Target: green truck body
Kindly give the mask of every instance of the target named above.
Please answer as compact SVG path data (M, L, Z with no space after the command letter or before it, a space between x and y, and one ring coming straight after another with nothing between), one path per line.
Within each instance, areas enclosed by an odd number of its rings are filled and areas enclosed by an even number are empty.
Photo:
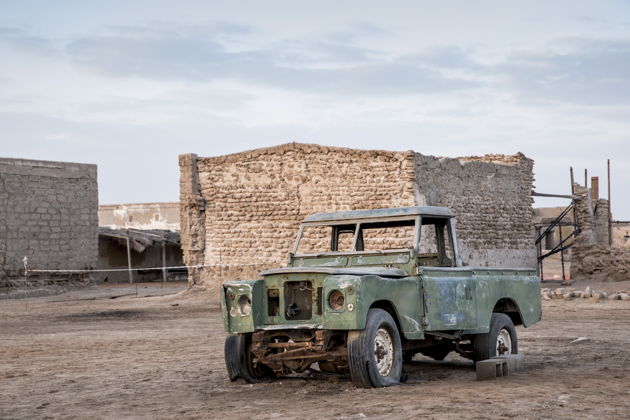
M500 354L517 352L517 339L514 324L528 327L541 319L540 286L536 271L528 268L471 268L463 265L458 250L454 216L448 209L439 207L406 207L316 214L306 218L301 226L287 267L263 271L259 280L224 282L221 300L225 330L231 334L226 343L226 363L231 380L241 376L249 381L269 379L277 375L303 371L317 362L321 371L349 373L357 386L385 386L399 382L402 361L420 352L440 360L452 350L476 361ZM314 238L321 250L301 253L301 241L307 242L308 229L317 231ZM388 247L388 235L393 235L395 245L404 244L406 248Z

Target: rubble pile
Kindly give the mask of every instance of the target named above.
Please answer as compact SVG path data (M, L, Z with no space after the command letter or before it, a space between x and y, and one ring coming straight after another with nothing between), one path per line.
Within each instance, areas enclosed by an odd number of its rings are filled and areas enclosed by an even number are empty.
M592 289L589 285L583 290L577 290L574 288L558 288L554 289L546 288L541 289L541 297L543 300L562 299L566 300L581 299L589 299L590 302L598 302L604 300L619 300L630 301L630 295L625 289L614 293L608 294L606 292Z
M596 244L576 244L572 249L573 256L572 258L575 262L575 273L572 266L572 278L587 278L593 280L613 282L616 281L624 281L630 279L630 250L623 248L617 248Z

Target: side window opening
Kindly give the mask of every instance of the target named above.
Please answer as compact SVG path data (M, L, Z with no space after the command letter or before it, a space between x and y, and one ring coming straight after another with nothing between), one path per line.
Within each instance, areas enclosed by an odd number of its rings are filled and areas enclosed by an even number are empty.
M451 238L448 227L448 219L440 218L423 218L420 234L419 251L418 257L420 265L427 266L442 266L449 267L454 266L453 247L452 249Z

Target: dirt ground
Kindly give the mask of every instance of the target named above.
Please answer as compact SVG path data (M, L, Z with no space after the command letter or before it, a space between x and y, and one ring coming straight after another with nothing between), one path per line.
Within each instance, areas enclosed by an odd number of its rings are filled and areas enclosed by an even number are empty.
M355 389L347 378L332 377L284 378L272 383L251 385L227 380L223 362L224 335L219 306L201 294L142 297L181 290L182 285L170 285L165 289L140 287L137 298L133 288L98 288L55 296L0 301L0 418L331 418L348 419L371 418L629 418L630 411L630 301L587 302L555 300L543 303L543 321L529 329L518 328L520 349L526 359L526 369L514 375L485 382L476 381L472 363L452 354L442 363L419 357L406 367L409 377L408 383L385 389ZM591 339L580 344L568 344L579 336ZM608 285L602 288L617 289L623 285Z

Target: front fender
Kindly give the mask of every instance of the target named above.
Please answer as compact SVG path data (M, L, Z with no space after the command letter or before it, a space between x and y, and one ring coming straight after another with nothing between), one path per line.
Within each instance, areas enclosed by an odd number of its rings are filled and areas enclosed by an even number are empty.
M263 303L263 280L247 280L245 281L235 281L227 282L222 285L221 305L223 316L225 332L234 333L244 333L253 332L257 327L263 323L262 317L264 312L262 307ZM251 304L251 310L249 314L243 314L239 309L238 301L241 296L245 296L249 297Z
M424 335L421 325L422 307L422 296L420 292L420 282L418 277L389 278L372 275L359 276L345 275L333 275L326 278L323 285L323 328L334 330L361 330L365 328L368 311L373 305L382 306L391 306L394 311L404 338L413 339L423 339ZM339 310L333 310L328 303L328 296L335 290L340 290L345 296L344 306Z

